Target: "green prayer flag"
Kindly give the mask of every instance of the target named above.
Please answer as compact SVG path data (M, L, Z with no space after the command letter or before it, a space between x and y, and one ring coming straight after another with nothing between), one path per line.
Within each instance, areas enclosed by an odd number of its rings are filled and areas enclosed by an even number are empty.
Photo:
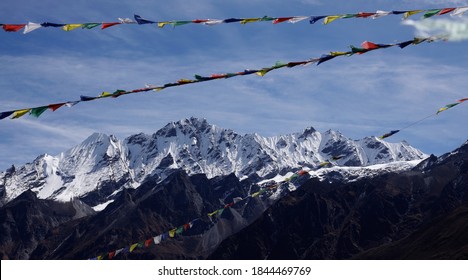
M82 25L82 29L91 29L96 27L102 24L98 23L85 23L83 24Z
M423 18L428 18L438 14L443 10L440 9L435 9L431 10L428 10L423 16Z
M32 108L30 112L30 114L36 117L38 117L48 109L48 106L44 106L42 107Z

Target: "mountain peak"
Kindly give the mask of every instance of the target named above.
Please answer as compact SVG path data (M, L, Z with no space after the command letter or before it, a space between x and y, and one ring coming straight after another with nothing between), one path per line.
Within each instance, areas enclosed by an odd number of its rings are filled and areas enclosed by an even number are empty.
M208 123L206 119L192 117L180 120L179 121L171 122L155 133L156 136L175 137L178 135L177 132L184 134L189 134L195 132L203 132L209 129L213 129L216 127Z

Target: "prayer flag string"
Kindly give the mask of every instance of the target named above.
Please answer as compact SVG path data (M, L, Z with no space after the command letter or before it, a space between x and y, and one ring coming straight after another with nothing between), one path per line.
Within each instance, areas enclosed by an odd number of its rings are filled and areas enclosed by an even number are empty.
M334 21L342 19L377 19L385 16L394 15L402 15L404 20L414 15L418 14L422 15L421 19L426 19L435 16L440 16L448 14L452 16L463 16L468 10L468 6L462 6L460 7L455 7L431 9L402 10L400 11L386 11L378 10L375 12L362 12L342 14L317 15L309 16L292 16L272 17L266 16L254 18L240 18L177 20L163 21L152 20L143 18L139 15L134 15L133 19L127 18L118 18L118 21L107 22L105 21L99 21L80 23L55 23L47 22L39 23L29 22L20 24L4 23L0 23L0 27L6 32L17 32L21 30L26 34L40 28L46 27L58 28L68 32L76 29L93 29L100 26L102 30L113 26L134 24L139 25L155 25L161 29L168 25L173 27L190 24L200 24L208 26L230 23L239 23L243 25L250 23L263 22L270 22L275 25L283 22L296 23L301 21L308 20L311 25L322 20L324 24L328 24Z

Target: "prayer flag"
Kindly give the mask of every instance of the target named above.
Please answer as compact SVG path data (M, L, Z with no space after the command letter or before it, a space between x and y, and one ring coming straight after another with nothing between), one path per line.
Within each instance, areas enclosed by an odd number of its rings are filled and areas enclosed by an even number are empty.
M8 117L14 113L16 111L9 111L5 112L0 112L0 120Z
M10 118L13 119L20 118L21 117L27 113L30 112L31 109L24 109L22 110L18 110L13 112L13 116Z
M45 22L40 25L43 27L61 27L65 26L65 24L61 24L46 22Z
M80 98L81 101L90 101L95 99L98 97L94 97L81 95Z
M161 235L157 235L159 236L155 236L153 239L154 244L156 244L156 245L160 243L161 241Z
M196 19L191 21L193 23L204 23L210 20L206 19Z
M68 107L72 107L79 103L81 101L68 101L70 102L66 102L65 105Z
M371 17L375 15L375 13L365 12L361 12L357 14L357 17L362 18L366 18Z
M322 55L320 59L318 60L317 65L320 65L322 63L332 59L336 57L337 56L329 55Z
M383 139L391 136L399 132L401 130L392 130L392 131L383 135L377 138L382 139Z
M449 109L455 106L460 104L460 101L459 103L455 103L449 104L439 109L436 113L436 114L440 114L439 113Z
M443 15L451 12L455 10L457 8L445 8L441 10L438 15Z
M240 23L243 24L249 23L256 22L261 20L261 18L248 18L241 20Z
M43 113L50 107L46 106L41 106L43 107L32 108L30 112L30 114L36 117L38 117Z
M66 31L70 31L83 26L81 25L83 24L67 24L61 28Z
M105 29L115 25L121 24L121 22L114 22L110 23L102 23L102 25L101 29Z
M25 27L24 32L23 30L23 34L25 34L33 31L43 26L41 24L29 22Z
M121 22L119 23L126 24L130 24L137 23L129 18L119 18L117 19Z
M122 248L120 249L119 249L115 251L115 255L113 256L116 256L121 253L124 249Z
M420 13L424 10L411 10L413 11L408 11L404 13L403 18L406 19L413 15L418 14L416 13Z
M203 24L208 25L215 25L220 24L224 22L223 20L214 19L212 20L208 20L205 22L203 22Z
M403 42L396 44L402 49L406 47L411 44L413 44L414 40L410 40L408 41Z
M276 18L275 21L274 19L272 23L275 24L281 23L293 19L293 17L282 17L280 18Z
M324 24L328 24L342 17L341 15L336 15L334 16L328 16L324 18Z
M165 25L170 24L172 23L170 22L166 22L168 21L164 22L158 22L157 24L159 28L163 28Z
M307 19L311 17L307 16L297 16L295 17L294 17L290 19L289 20L290 23L296 23Z
M464 12L465 14L468 10L468 7L459 7L461 8L456 8L451 15L452 16L460 16L460 17L464 15Z
M379 11L376 11L372 17L372 19L376 19L381 17L389 15L392 12L377 10Z
M3 24L2 28L7 32L16 32L20 30L26 26L26 24Z
M67 103L58 103L56 104L52 104L48 105L48 109L49 108L53 111L55 111Z
M135 243L131 245L129 251L129 252L133 252L133 251L138 245L138 243Z
M244 19L231 18L223 20L224 23L230 23L242 21Z
M322 19L326 17L327 16L312 16L310 19L310 24L313 24Z
M96 27L102 24L98 23L85 23L83 24L82 25L82 29L91 29Z
M153 24L157 22L155 22L150 20L144 19L140 16L135 14L134 17L136 21L139 25L144 24Z
M192 21L172 21L170 24L174 27L178 26L192 23Z
M147 239L144 244L145 249L146 248L150 247L153 242L153 239Z
M443 10L439 9L434 9L432 10L428 10L423 16L423 18L428 18L433 16L436 15L441 14L439 13Z

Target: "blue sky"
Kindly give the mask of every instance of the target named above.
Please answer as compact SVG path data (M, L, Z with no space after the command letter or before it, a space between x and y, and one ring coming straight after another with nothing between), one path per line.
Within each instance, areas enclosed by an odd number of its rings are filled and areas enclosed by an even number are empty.
M152 133L169 122L193 116L205 118L211 123L243 134L255 132L265 136L293 133L311 126L320 131L334 129L353 139L382 134L394 129L398 129L435 112L438 108L467 96L468 77L468 41L423 44L403 49L391 48L349 57L340 57L317 66L286 68L273 71L262 78L254 75L170 88L157 92L134 94L115 99L104 99L44 113L40 118L25 116L16 120L5 119L0 121L0 170L30 162L37 156L44 153L55 155L81 142L93 132L102 132L123 138L139 132ZM321 22L311 26L307 20L295 24L283 23L276 25L263 22L244 25L235 23L212 26L194 25L158 28L154 25L117 26L105 29L63 31L59 29L43 28L27 34L0 32L0 112L80 99L80 95L96 96L105 91L138 89L147 84L165 84L183 78L192 79L194 74L207 75L254 69L272 65L277 61L295 61L318 57L330 51L347 51L350 44L357 45L366 40L378 43L393 43L412 39L415 34L414 26L402 25L400 16L391 15L380 19L343 19L324 26ZM277 0L224 1L214 0L182 1L102 1L2 0L0 4L0 23L46 22L73 23L112 21L137 14L152 20L190 20L200 18L222 19L234 17L291 16L355 13L363 11L421 9L468 6L468 1L373 1ZM441 154L453 150L467 140L468 106L463 104L388 138L390 142L406 141L427 153Z

